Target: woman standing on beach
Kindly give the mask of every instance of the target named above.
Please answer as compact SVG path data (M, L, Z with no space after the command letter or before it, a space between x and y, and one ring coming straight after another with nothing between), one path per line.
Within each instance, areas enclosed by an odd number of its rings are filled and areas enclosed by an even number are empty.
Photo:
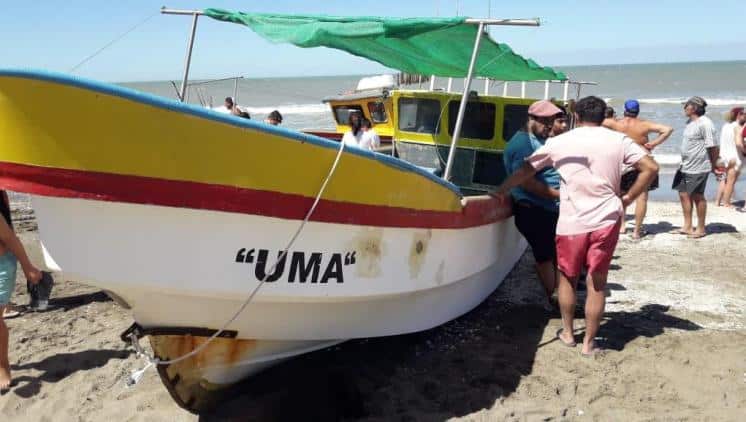
M720 139L720 157L726 170L725 178L721 181L716 199L716 205L731 208L731 204L735 183L739 176L744 162L743 133L746 122L746 112L743 107L735 107L726 116L727 123L722 128Z
M20 263L26 278L31 284L37 284L43 275L30 261L22 244L4 218L0 218L0 316L4 313L15 287L17 263ZM7 389L11 383L10 365L8 356L9 334L4 318L0 317L0 391Z

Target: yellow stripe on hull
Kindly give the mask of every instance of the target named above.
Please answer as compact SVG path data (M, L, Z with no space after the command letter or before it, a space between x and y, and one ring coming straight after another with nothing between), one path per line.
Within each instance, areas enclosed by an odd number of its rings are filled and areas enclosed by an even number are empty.
M37 166L223 185L314 197L335 158L337 150L260 128L239 126L137 100L56 81L4 75L0 77L0 161ZM409 169L403 169L367 156L347 152L343 157L323 199L362 204L439 211L461 211L460 197L449 188Z

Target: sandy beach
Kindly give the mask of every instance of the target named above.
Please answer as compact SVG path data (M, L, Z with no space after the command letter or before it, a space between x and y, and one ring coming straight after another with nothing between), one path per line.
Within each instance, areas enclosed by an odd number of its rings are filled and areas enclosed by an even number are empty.
M393 337L355 340L297 359L268 371L237 389L232 399L209 415L195 416L177 407L152 369L133 389L123 385L130 372L145 366L118 337L132 322L127 312L98 290L57 275L51 310L44 313L29 313L8 321L11 332L10 358L16 385L0 397L0 418L7 420L42 421L73 421L124 420L131 421L254 420L354 420L377 421L462 420L486 421L500 420L646 420L738 421L746 415L746 277L744 273L746 214L709 206L709 236L696 240L668 233L682 222L680 206L673 203L651 203L646 223L651 235L636 243L625 236L618 246L609 279L607 312L600 333L608 353L588 359L553 339L560 324L558 315L544 311L530 253L526 253L499 289L475 310L452 322L426 332ZM16 228L36 262L42 262L33 214L28 208L15 203ZM14 302L26 305L25 281L20 274ZM582 334L582 320L577 327L578 339Z

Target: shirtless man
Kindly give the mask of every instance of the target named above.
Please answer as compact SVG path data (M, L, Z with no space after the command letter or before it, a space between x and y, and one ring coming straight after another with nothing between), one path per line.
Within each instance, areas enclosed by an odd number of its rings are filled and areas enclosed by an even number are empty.
M673 131L672 127L638 118L640 107L638 100L631 99L626 101L624 105L624 117L618 120L606 118L602 124L610 129L623 133L640 145L650 151L668 139ZM647 210L648 192L658 188L659 181L657 175L646 190L635 201L635 224L631 239L638 240L643 236L642 225ZM637 179L639 172L633 169L622 176L621 189L623 193L627 192ZM651 133L658 134L653 140L648 139ZM622 223L621 233L625 232L625 227Z

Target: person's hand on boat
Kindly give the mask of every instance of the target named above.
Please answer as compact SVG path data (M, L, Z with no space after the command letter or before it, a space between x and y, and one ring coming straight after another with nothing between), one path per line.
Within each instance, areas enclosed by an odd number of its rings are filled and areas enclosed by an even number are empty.
M42 277L42 273L39 269L32 265L27 268L23 268L24 274L26 279L32 284L38 284Z

